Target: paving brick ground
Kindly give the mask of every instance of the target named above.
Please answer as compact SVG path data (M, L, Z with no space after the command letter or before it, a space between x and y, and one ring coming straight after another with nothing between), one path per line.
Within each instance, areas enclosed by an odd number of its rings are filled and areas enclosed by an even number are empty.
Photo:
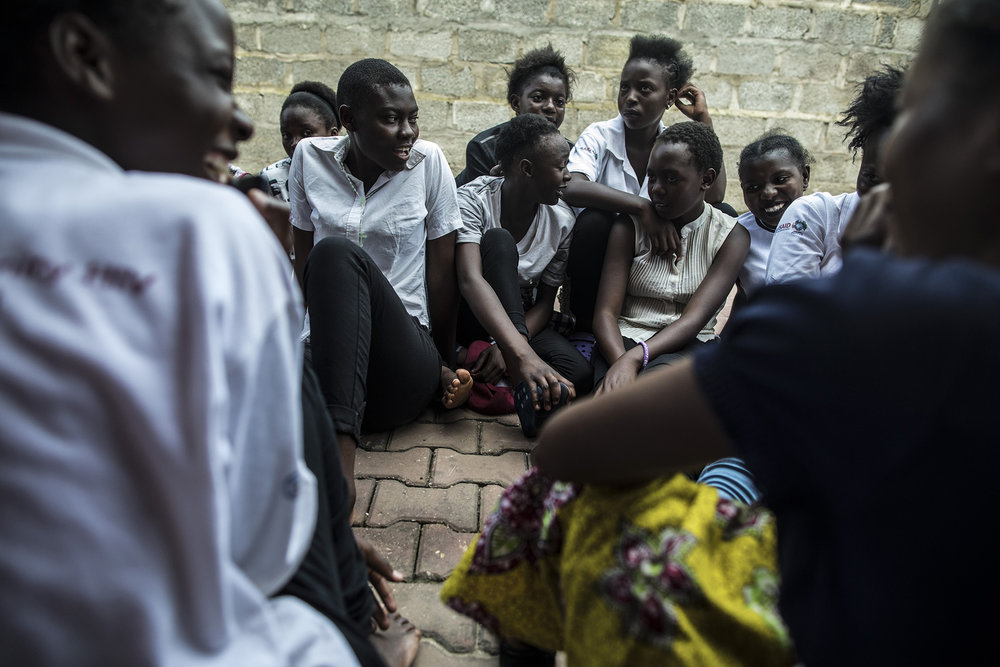
M504 487L528 469L531 444L522 434L515 416L485 417L464 409L445 412L428 411L416 422L390 433L363 436L356 463L357 499L355 530L382 550L394 567L405 575L406 582L393 586L401 611L423 631L422 647L416 663L418 667L498 666L496 638L479 626L443 606L438 597L442 583L472 541L487 514L494 508Z

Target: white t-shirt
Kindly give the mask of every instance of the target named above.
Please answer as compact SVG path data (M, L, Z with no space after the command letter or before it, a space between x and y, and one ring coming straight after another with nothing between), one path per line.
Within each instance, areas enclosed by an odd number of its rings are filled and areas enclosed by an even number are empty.
M267 166L260 172L260 176L266 179L271 190L273 196L279 198L285 202L289 202L289 196L287 186L289 167L291 163L291 158L286 158Z
M568 171L585 174L592 182L600 183L623 192L648 198L645 174L637 175L627 157L625 141L625 125L621 114L612 119L591 124L581 133L570 154L567 167ZM659 131L662 132L666 127L661 121Z
M0 645L9 664L249 665L328 664L332 654L352 665L353 657L337 629L306 604L289 598L267 599L291 576L310 544L316 511L316 484L301 458L300 350L295 340L302 308L279 245L245 198L233 189L181 176L127 173L91 146L50 126L0 113L0 179L6 184L0 205L0 503Z
M790 204L784 213L776 229L771 245L765 280L767 284L789 282L836 273L842 265L840 238L859 201L859 195L855 192L835 196L822 192L801 197Z
M519 281L522 287L534 286L541 282L556 288L563 283L566 273L566 265L575 217L571 208L560 200L556 205L539 205L535 216L525 235L516 244L519 256L518 267ZM501 227L501 187L504 181L503 177L482 176L458 189L458 200L464 226L459 230L456 243L479 243L486 230Z
M302 139L295 151L290 168L288 184L293 226L314 233L314 244L329 236L346 237L364 248L391 284L408 312L426 326L430 325L426 293L425 262L427 241L442 237L460 228L462 223L458 207L454 177L440 148L435 144L420 139L415 142L404 170L396 172L383 172L366 194L362 182L349 172L345 162L350 138L337 136Z
M746 295L749 296L765 283L765 279L771 244L774 237L774 232L760 225L753 213L748 211L737 218L738 222L749 232L751 241L749 251L739 275L739 281Z

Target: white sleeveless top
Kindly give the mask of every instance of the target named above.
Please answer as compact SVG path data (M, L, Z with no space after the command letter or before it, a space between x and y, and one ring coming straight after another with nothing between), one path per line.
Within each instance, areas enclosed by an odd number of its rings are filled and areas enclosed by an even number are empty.
M653 254L650 241L640 222L634 218L635 236L634 257L630 269L622 311L617 323L622 335L637 341L645 341L680 318L687 304L705 277L718 251L738 221L707 204L701 215L680 230L681 254L678 258L660 257ZM716 338L714 328L718 310L702 328L697 337L701 342Z

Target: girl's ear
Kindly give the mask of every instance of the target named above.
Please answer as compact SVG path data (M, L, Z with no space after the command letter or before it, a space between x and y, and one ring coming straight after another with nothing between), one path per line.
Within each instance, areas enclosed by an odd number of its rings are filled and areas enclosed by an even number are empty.
M353 121L353 114L350 106L346 105L340 105L338 112L339 117L341 120L342 126L348 131L354 131L355 129ZM339 128L338 133L339 135Z
M79 13L65 13L55 19L49 29L49 42L58 65L66 77L93 97L104 100L110 100L115 97L115 85L114 66L117 54L111 39L87 17Z
M510 106L517 116L520 112L519 108L520 106L520 95L514 94L509 97L508 101Z
M532 172L533 168L532 162L526 158L522 158L518 164L518 171L525 176L529 178L532 176Z
M701 189L706 191L711 188L717 179L718 173L714 168L709 168L704 171L702 175Z
M810 175L810 165L805 165L802 169L802 175L803 189L805 190L808 186Z
M678 90L677 88L670 88L665 105L665 109L668 109L675 104L677 98Z

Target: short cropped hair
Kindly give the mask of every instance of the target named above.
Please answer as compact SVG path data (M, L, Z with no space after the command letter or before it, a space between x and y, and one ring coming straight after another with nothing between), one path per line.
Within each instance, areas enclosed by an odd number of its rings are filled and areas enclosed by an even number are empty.
M301 106L313 111L330 127L341 125L337 108L337 95L330 87L323 83L314 81L304 81L295 84L282 104L281 113L290 107Z
M859 149L862 149L869 138L881 134L891 126L896 116L896 98L902 87L905 74L904 70L886 65L883 69L867 77L859 87L859 93L844 112L844 117L836 124L847 129L844 139L850 141L848 147L856 156Z
M711 168L718 174L721 170L723 159L723 151L718 138L713 129L704 124L692 121L674 124L659 134L656 140L656 144L683 144L687 146L697 169L702 173Z
M507 99L520 94L529 79L538 74L547 73L562 79L566 87L566 99L570 99L572 85L575 81L575 73L566 66L564 56L550 45L529 51L514 62L514 66L508 73L508 80Z
M368 58L356 62L351 65L342 73L338 85L339 103L353 108L363 106L374 94L377 88L388 86L400 86L411 87L410 82L400 70L390 63L382 59Z
M812 157L797 139L776 128L762 135L742 149L737 167L738 172L742 169L743 165L747 163L763 157L772 152L783 149L787 151L801 172L812 162Z
M32 84L37 75L37 64L32 56L32 44L58 15L71 12L81 13L113 35L123 50L133 52L148 45L150 34L161 26L164 15L179 11L181 6L178 0L31 0L10 3L3 11L5 16L0 24L0 62L4 63L0 71L0 100L14 100Z
M561 136L554 124L537 114L523 114L516 116L506 123L498 133L495 145L495 156L504 171L508 170L517 156L523 153L525 148L534 148L546 137L550 135Z
M680 42L662 35L635 35L631 40L628 61L639 59L650 60L662 66L665 72L667 84L671 88L680 88L689 82L693 72L693 62L690 56L684 51Z

